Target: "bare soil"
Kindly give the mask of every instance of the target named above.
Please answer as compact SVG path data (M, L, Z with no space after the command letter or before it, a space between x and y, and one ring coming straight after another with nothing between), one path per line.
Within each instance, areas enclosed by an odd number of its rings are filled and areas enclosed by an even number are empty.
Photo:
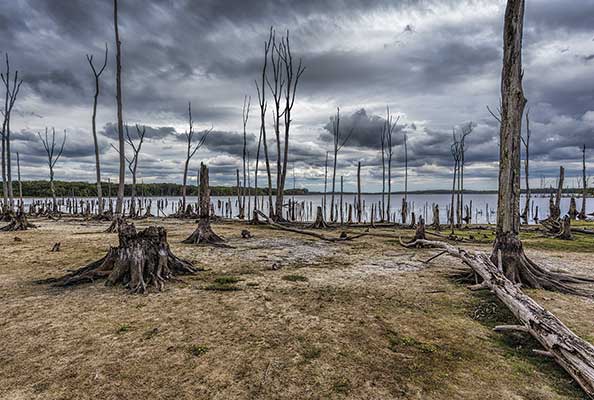
M117 235L102 233L107 224L70 220L58 221L34 220L39 229L0 234L0 399L479 399L581 399L585 396L571 378L554 363L531 353L539 345L524 336L506 336L492 332L493 326L513 322L513 317L489 292L471 292L451 277L465 266L446 255L424 264L437 250L414 251L401 248L394 238L365 237L345 243L328 243L297 234L250 226L254 239L241 239L242 224L213 224L213 229L228 240L229 248L180 244L196 227L191 221L156 220L139 222L140 227L156 223L167 227L173 252L205 269L197 274L166 285L164 292L130 296L123 287L106 287L102 281L66 289L36 284L36 280L59 276L105 255L110 244L117 244ZM528 293L586 339L594 342L594 300L535 290ZM529 256L560 269L594 276L591 253L548 248L535 238L526 242ZM412 236L412 231L377 230L373 231ZM61 243L61 252L49 252L56 241Z

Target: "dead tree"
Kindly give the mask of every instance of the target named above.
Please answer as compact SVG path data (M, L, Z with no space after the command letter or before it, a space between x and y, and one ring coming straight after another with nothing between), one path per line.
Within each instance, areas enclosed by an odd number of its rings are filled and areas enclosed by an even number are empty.
M582 148L582 199L581 208L580 212L578 216L579 219L583 220L587 219L586 210L587 184L588 180L586 176L586 165L585 158L586 148L585 143Z
M106 256L62 277L45 280L38 283L48 283L65 287L105 279L108 286L112 286L120 284L129 289L130 293L146 293L152 285L158 292L163 289L165 282L181 275L196 274L199 270L191 262L183 260L173 254L168 244L166 231L163 227L151 226L139 232L135 228L134 224L123 222L118 231L119 243L118 247L111 247Z
M269 216L274 216L274 211L272 197L272 181L268 148L266 132L266 119L267 103L266 98L267 68L268 58L273 39L273 28L271 27L268 39L264 42L264 62L262 68L261 83L256 82L256 87L259 101L261 122L260 125L260 136L258 148L258 153L256 161L255 184L257 188L258 163L260 144L263 144L268 186L268 196ZM254 214L255 217L258 214Z
M328 159L329 153L330 152L326 151L325 166L324 182L324 186L323 205L322 203L323 210L323 214L324 218L326 217L327 199L327 188L328 168Z
M121 58L121 43L119 35L118 22L118 0L114 0L114 27L116 47L116 92L117 114L118 141L119 161L119 179L115 212L117 216L122 216L125 191L125 145L123 119L123 108L121 74L122 65Z
M197 229L187 238L182 242L188 244L213 244L217 245L223 243L224 239L218 235L212 230L210 222L210 199L209 176L209 172L207 166L201 162L200 176L199 199L199 217Z
M381 217L380 222L383 222L385 206L386 184L386 167L385 163L386 159L385 154L386 156L386 147L385 126L385 122L381 129L380 134L381 152L382 174L382 187L381 204L381 208L380 213Z
M50 187L52 198L52 213L57 213L58 211L54 181L54 168L57 162L60 158L63 152L66 140L66 131L64 131L63 141L59 148L56 147L56 133L54 128L52 128L51 140L48 135L48 129L45 127L45 134L44 138L39 132L38 134L47 155L47 160L49 169Z
M276 108L274 112L275 126L275 131L277 138L277 173L276 212L274 216L277 221L282 220L282 213L285 183L286 183L288 160L290 129L292 121L292 110L294 106L299 80L305 70L301 58L295 70L290 43L289 32L287 29L286 36L282 38L280 43L276 46L274 32L273 35L273 50L271 53L271 63L273 70L274 86L269 85L273 95ZM284 122L284 130L283 149L281 154L280 139L280 119L282 115ZM279 105L280 95L284 102L282 113Z
M394 120L390 112L389 105L386 108L386 118L384 122L383 135L385 138L385 147L387 162L388 163L387 174L388 189L387 194L387 205L385 210L383 210L385 214L385 220L383 214L381 219L389 222L391 218L391 193L392 195L391 186L392 181L391 177L391 173L393 150L393 136L394 130L399 120L400 116L399 116Z
M401 218L402 224L406 224L406 222L408 211L408 203L407 199L408 187L408 159L407 140L408 140L406 131L403 131L403 135L404 157L405 167L404 190L404 196L402 200L401 214Z
M245 218L246 192L247 178L248 173L246 168L247 148L247 133L246 129L249 118L249 114L251 102L251 97L245 96L243 106L242 112L243 134L243 149L242 153L243 167L243 183L242 198L240 203L239 216L241 220Z
M2 138L2 166L3 186L4 200L5 206L9 205L11 209L14 205L14 200L12 183L11 162L11 133L10 129L11 115L23 81L18 79L19 71L15 71L11 82L11 74L8 53L5 54L6 65L6 69L5 73L0 73L1 79L5 87L5 99L4 108L2 112L3 118L3 122L1 134Z
M360 177L361 169L361 163L359 160L357 168L357 203L356 208L357 218L357 222L360 223L362 222L362 206L361 185L361 175Z
M453 141L451 148L451 153L454 159L453 178L451 197L450 211L449 216L449 221L451 233L453 236L455 224L455 210L458 210L455 206L456 184L457 180L460 161L460 145L454 129L452 133Z
M575 294L586 294L589 292L571 285L589 280L546 270L533 262L525 255L519 236L520 216L519 208L520 194L520 140L523 111L526 103L522 87L523 72L521 59L524 9L525 0L508 0L505 13L503 44L503 63L501 83L501 110L499 178L496 236L491 259L495 265L501 264L505 277L515 284L520 283L528 287L541 288Z
M572 195L570 199L570 204L568 214L570 218L570 219L574 220L577 218L578 214L577 208L576 201L575 197Z
M459 209L458 218L458 224L462 223L461 222L462 210L464 206L464 173L465 159L466 143L465 143L467 136L471 134L474 128L474 124L470 121L469 123L462 125L460 131L459 148L460 152L459 169L459 200L458 205Z
M336 179L337 160L339 151L340 151L350 138L354 130L354 126L352 126L350 131L344 138L341 136L340 123L340 108L337 107L337 111L335 116L332 120L333 148L333 152L334 156L333 161L332 186L331 199L330 214L330 218L331 222L336 222L338 216L335 211Z
M521 215L521 218L528 222L530 203L531 199L531 195L529 183L529 149L531 132L530 127L529 112L528 108L525 115L526 123L526 138L521 136L522 143L524 144L525 152L525 159L524 163L525 175L526 199L525 202L524 209Z
M132 148L132 158L125 157L128 167L128 169L132 176L132 180L130 202L129 214L131 218L137 217L136 206L136 196L137 174L137 168L139 159L139 155L145 138L146 128L144 125L141 129L137 123L136 128L138 143L133 139L129 132L128 125L125 126L126 136L126 143ZM118 150L113 146L116 151Z
M182 185L182 197L181 212L177 213L183 217L186 212L186 202L187 180L189 165L192 158L196 153L204 144L208 136L212 132L212 128L201 133L198 141L194 144L195 132L193 126L191 103L189 101L188 107L189 131L185 131L186 141L186 157L184 165L184 169Z
M318 206L316 210L316 216L315 220L313 224L308 227L310 228L319 229L323 229L328 228L328 225L326 224L321 206Z
M554 202L552 201L550 202L549 219L554 220L559 220L561 214L560 209L560 204L562 196L563 187L564 181L564 169L561 165L560 169L560 173L558 181L558 186Z
M432 226L435 230L439 231L441 229L440 222L440 215L439 206L438 204L434 204L432 208L433 210L433 221Z
M103 214L103 201L101 181L101 174L100 161L99 148L96 129L96 122L97 106L100 89L100 83L99 85L100 77L105 69L107 64L108 50L107 43L105 46L105 56L103 65L97 70L93 62L93 55L85 55L92 71L94 78L95 90L93 99L92 118L92 130L94 145L95 156L96 174L97 195L98 203L98 213L99 215Z
M17 159L17 176L18 180L19 196L19 208L24 209L23 193L22 186L21 176L20 167L20 159L19 152L16 153Z
M27 230L31 228L35 228L35 225L28 222L26 215L23 209L19 208L16 212L10 211L9 214L9 223L3 227L0 228L0 231L4 232L11 231L18 231Z

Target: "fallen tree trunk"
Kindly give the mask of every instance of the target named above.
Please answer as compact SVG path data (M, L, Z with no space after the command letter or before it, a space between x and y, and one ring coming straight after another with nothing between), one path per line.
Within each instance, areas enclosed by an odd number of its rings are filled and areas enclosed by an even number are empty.
M346 235L346 232L342 232L341 236L337 238L332 238L313 232L307 231L300 229L282 225L277 223L273 221L267 216L262 212L256 209L256 213L265 219L266 223L270 226L277 229L295 233L309 236L317 238L325 241L332 242L336 242L347 241L355 239L367 235L364 233L351 236Z
M547 351L540 353L551 357L573 377L590 398L594 399L594 346L576 335L557 318L542 307L504 276L502 269L491 262L490 256L481 252L471 252L437 241L418 240L410 243L400 243L406 247L426 246L444 249L449 255L459 258L483 279L483 286L491 290L509 309L521 323L515 330L524 331L531 334Z

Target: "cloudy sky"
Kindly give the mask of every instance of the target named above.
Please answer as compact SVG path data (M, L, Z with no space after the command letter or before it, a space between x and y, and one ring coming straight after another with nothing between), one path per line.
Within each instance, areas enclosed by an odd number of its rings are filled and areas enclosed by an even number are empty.
M185 149L183 132L187 129L187 103L191 100L196 129L214 128L204 147L196 154L191 166L194 172L202 160L210 164L212 183L230 185L240 164L243 96L252 96L252 111L248 125L249 150L253 158L260 128L254 80L260 75L264 43L271 25L281 32L289 28L295 57L302 57L306 70L299 85L293 116L289 165L294 168L297 187L323 188L325 151L331 150L330 118L340 106L345 133L354 125L352 137L338 156L338 175L344 175L346 189L354 188L357 161L362 161L365 190L381 188L379 135L387 105L400 118L394 140L394 190L403 188L403 134L409 137L409 189L449 188L452 160L450 149L452 130L472 120L476 127L467 142L467 188L494 189L497 181L498 125L485 106L498 106L504 1L487 0L120 0L120 32L122 41L124 118L128 124L146 124L149 138L140 157L140 178L147 182L180 182ZM47 177L42 146L35 133L54 126L60 136L65 129L68 136L63 158L57 165L56 179L92 181L95 173L91 129L91 110L94 82L85 55L92 54L99 63L106 42L110 50L107 68L102 78L98 114L101 156L105 178L117 176L117 154L111 147L115 133L115 61L112 0L3 0L0 9L0 50L9 52L12 68L18 68L25 82L13 116L13 150L21 154L23 179L38 179ZM529 102L532 133L531 150L532 186L551 185L560 164L566 166L569 186L576 185L581 163L580 145L586 143L590 170L594 167L594 0L527 0L524 55L525 91Z

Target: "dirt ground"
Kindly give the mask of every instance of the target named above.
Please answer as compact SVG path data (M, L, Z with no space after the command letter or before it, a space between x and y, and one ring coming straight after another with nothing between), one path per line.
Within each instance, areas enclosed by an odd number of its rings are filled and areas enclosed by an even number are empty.
M232 249L186 245L179 243L195 228L191 221L141 221L139 227L154 223L166 226L173 252L205 269L200 273L167 283L164 292L130 296L123 287L106 287L101 281L66 289L37 284L33 281L58 276L103 256L111 244L117 244L117 235L101 233L108 225L75 221L34 221L40 228L22 233L0 233L0 399L470 399L581 399L586 397L568 375L554 363L531 353L539 345L527 337L496 334L491 329L496 325L514 322L508 311L489 292L471 292L451 276L464 265L446 255L424 264L437 250L408 251L391 238L364 237L351 242L329 244L316 239L261 227L249 227L254 239L240 240L241 224L216 224L213 229L226 238ZM594 300L534 290L528 293L585 339L594 342ZM530 239L526 242L529 256L558 269L594 275L591 252L562 251ZM61 242L61 252L49 252L54 242Z

